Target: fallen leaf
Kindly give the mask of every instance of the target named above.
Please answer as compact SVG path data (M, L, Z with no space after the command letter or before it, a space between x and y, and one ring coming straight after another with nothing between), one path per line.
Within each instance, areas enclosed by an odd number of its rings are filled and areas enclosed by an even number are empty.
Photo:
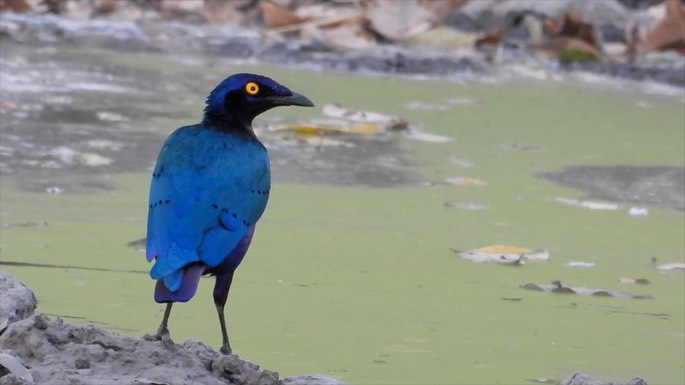
M556 197L552 200L572 206L577 207L586 208L596 210L619 210L619 205L611 203L595 201L591 201L583 200L561 197Z
M516 246L502 245L493 245L466 251L460 251L452 249L458 256L464 259L479 263L491 263L513 265L523 265L526 260L550 260L549 252L542 250L533 250L522 248Z
M27 0L2 0L0 3L0 12L8 11L18 13L26 13L31 11L32 9Z
M598 45L595 38L587 37L593 35L595 31L587 32L586 28L579 26L584 23L579 19L579 15L573 13L573 11L570 11L565 14L564 19L560 23L552 22L553 26L560 25L556 35L548 36L544 36L543 31L543 23L538 16L530 12L524 14L516 21L522 23L528 31L530 38L529 48L551 59L556 59L564 62L575 61L597 61L602 59L604 55L602 54L601 49ZM564 28L564 22L575 23L579 23L580 25L571 25ZM576 35L569 35L570 31L575 31ZM548 26L548 29L555 28ZM551 22L547 22L549 26Z
M405 133L405 136L410 139L426 142L433 143L445 143L454 141L454 139L449 137L436 134L433 134L420 131L417 129L412 129Z
M665 264L657 265L657 269L664 270L685 270L685 263L669 263Z
M398 117L370 111L354 110L343 107L337 104L326 104L322 110L323 114L331 117L344 119L357 122L372 123L378 124L389 129L406 129L409 124L407 121Z
M583 268L595 267L595 263L593 262L573 261L566 263L565 266L570 267L585 267Z
M455 106L478 105L482 103L480 99L468 97L456 97L452 98L449 98L440 100L447 104Z
M595 49L594 53L600 52L601 48L594 27L590 24L582 20L580 15L577 11L570 9L565 12L561 21L556 21L548 20L543 23L543 28L553 37L566 37L573 38L586 43Z
M529 290L549 292L554 293L571 294L586 296L614 297L619 298L644 299L655 299L650 295L637 295L619 291L614 291L594 288L580 287L571 287L563 286L560 281L554 281L550 284L541 284L529 283L520 285L521 288Z
M304 142L310 145L313 145L319 147L341 147L352 148L356 145L344 141L327 138L323 136L316 136L314 137L310 137L304 138Z
M114 161L113 159L102 156L98 154L92 153L82 153L78 155L78 159L79 163L86 166L95 167L103 166L112 164Z
M481 36L477 38L474 43L474 48L481 50L485 49L489 49L500 44L506 33L506 29L503 27L495 27Z
M263 21L267 28L274 29L280 28L288 26L303 24L307 19L302 18L295 14L295 13L284 7L267 0L259 2L259 7L261 11Z
M480 186L487 185L485 184L487 183L482 180L476 178L462 177L455 177L451 178L448 178L444 181L449 184L461 186Z
M490 209L487 205L481 203L475 202L463 202L449 201L445 201L444 204L445 207L457 208L460 209L476 211Z
M657 7L664 16L647 21L652 25L644 26L642 21L637 19L633 20L627 29L626 38L628 46L629 52L641 54L657 51L674 50L685 56L685 5L679 0L665 0L651 10L655 11Z
M439 104L430 104L419 101L413 101L403 105L404 109L412 110L427 111L440 111L447 110L447 106Z
M372 123L359 123L333 119L315 119L293 124L288 124L272 125L267 128L271 131L291 131L298 134L307 136L320 135L328 133L341 134L378 134L386 131L385 127Z
M648 279L644 278L621 277L620 277L619 279L619 283L626 284L649 284L650 282Z

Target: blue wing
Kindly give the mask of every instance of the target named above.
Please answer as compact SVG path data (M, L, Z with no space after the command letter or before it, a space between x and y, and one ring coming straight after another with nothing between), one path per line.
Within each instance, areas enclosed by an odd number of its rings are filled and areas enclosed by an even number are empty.
M265 209L270 188L270 177L268 156L265 148L252 136L234 133L227 133L195 125L180 128L169 137L160 152L151 182L147 230L147 260L156 260L150 272L152 279L163 279L166 287L173 292L181 285L184 266L194 262L199 262L215 268L233 249L260 217Z

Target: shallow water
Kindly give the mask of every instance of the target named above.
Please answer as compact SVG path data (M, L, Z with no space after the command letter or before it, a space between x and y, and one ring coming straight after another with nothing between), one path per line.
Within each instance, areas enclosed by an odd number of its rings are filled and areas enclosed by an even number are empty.
M622 382L638 375L657 385L685 382L685 278L682 271L660 272L652 264L685 261L682 170L685 153L683 95L652 95L640 87L492 79L408 79L329 74L262 67L250 63L190 61L172 57L42 50L34 53L3 49L2 161L0 258L3 270L15 275L36 290L40 311L138 336L156 330L163 308L152 301L152 284L142 252L127 244L144 236L149 169L165 135L179 125L196 122L206 93L228 72L253 71L270 75L315 100L318 109L277 109L258 122L258 132L270 149L275 182L267 211L261 221L251 250L236 276L227 312L235 353L284 375L319 372L353 384L525 383L527 379L562 378L577 370ZM321 117L320 107L329 102L401 116L418 130L455 139L444 143L422 142L396 132L372 137L334 136L354 147L321 147L265 129L271 123ZM577 186L597 185L637 193L600 195L619 204L618 210L594 210L564 205L554 197L597 199L598 195L560 186L535 175L562 171L568 166L659 166L676 168L672 177L607 176L607 167L586 175ZM211 298L212 280L204 280L193 302L175 306L169 327L176 342L196 338L217 347L220 335ZM464 250L492 244L510 244L549 251L553 259L517 267L475 264L458 258L451 249ZM555 279L569 286L586 286L654 296L653 300L574 296L527 291L517 287L528 282L547 284ZM647 278L648 285L620 285L619 277ZM569 261L595 262L594 268L565 268ZM629 216L632 206L648 208L648 216ZM423 110L404 107L414 101L425 104ZM444 182L457 176L466 184ZM19 266L10 262L58 267ZM470 211L453 206L484 208ZM114 161L105 165L98 156Z

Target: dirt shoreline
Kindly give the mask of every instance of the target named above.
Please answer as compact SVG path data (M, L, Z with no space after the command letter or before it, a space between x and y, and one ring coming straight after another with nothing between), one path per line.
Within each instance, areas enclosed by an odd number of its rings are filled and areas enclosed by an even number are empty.
M6 273L0 272L0 375L0 385L57 385L61 384L82 385L136 384L183 385L343 385L340 381L318 374L312 374L283 378L275 371L264 369L235 355L224 355L201 342L190 339L180 344L167 345L162 342L125 336L90 325L72 325L59 318L52 319L44 314L36 313L37 300L31 289Z
M114 51L181 55L189 59L210 57L246 60L324 71L423 76L492 76L514 74L521 76L527 72L522 68L551 75L592 74L616 81L646 81L680 88L685 87L685 57L673 51L655 52L643 55L632 61L614 61L610 60L565 62L545 58L526 48L529 43L521 27L511 33L516 36L498 46L496 53L476 49L467 41L490 26L504 23L518 13L525 12L532 6L540 15L553 16L563 9L559 4L544 6L547 2L526 5L504 2L499 6L508 10L503 14L494 17L486 7L473 6L473 15L455 14L456 21L450 22L426 41L382 41L354 47L342 48L330 42L316 38L301 38L276 32L255 21L209 23L167 14L163 11L136 10L144 15L136 18L126 15L131 9L123 8L105 17L83 17L85 10L65 11L61 14L0 12L0 39L34 47L56 47L65 46ZM607 44L621 44L614 35L621 31L627 19L641 17L641 10L627 8L611 0L607 0L601 3L609 10L613 9L624 16L606 16L592 24L611 32L605 33ZM441 34L447 34L449 44L441 47ZM478 31L464 31L475 23L482 25ZM591 14L592 8L584 12L581 4L580 14ZM569 3L563 7L572 7L574 3ZM468 23L460 19L470 18Z

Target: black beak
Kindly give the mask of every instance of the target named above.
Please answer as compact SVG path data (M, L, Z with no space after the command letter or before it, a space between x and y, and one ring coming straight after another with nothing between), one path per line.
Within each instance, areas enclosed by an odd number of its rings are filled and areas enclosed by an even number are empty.
M297 106L314 107L313 102L303 95L292 91L292 95L288 96L272 96L267 99L275 106Z

